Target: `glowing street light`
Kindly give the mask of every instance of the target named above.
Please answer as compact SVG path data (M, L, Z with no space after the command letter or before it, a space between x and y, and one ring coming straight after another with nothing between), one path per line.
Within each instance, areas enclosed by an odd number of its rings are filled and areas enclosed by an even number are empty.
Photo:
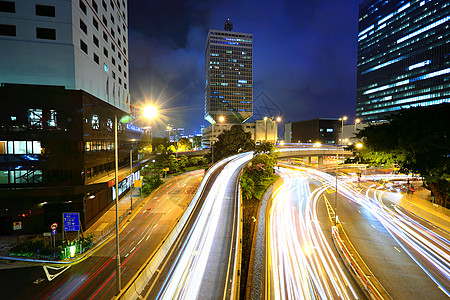
M214 152L213 141L214 125L216 123L212 123L211 126L210 144L211 148L212 156L212 165L214 162ZM223 116L219 116L218 120L221 124L222 123L225 121L225 117Z
M362 143L358 143L354 146L356 146L356 148L360 149L361 147L362 149L363 145Z
M149 106L144 107L142 115L148 119L152 119L156 117L158 113L158 111L156 107L152 105L147 105Z

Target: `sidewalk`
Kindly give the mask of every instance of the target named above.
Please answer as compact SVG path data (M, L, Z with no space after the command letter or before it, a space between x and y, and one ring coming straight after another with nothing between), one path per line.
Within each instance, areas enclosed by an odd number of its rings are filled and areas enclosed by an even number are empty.
M116 219L115 210L115 205L112 205L110 209L106 212L90 227L84 232L84 236L90 234L94 234L94 249L103 240L109 238L110 234L115 234L115 223ZM6 235L4 236L0 236L0 257L7 257L11 260L15 260L15 257L9 257L9 248L17 244L17 235ZM123 224L123 221L127 219L127 217L131 216L130 211L130 191L119 200L118 204L119 224ZM133 211L138 208L142 201L143 200L152 194L144 198L143 196L139 197L139 189L135 188L134 187L132 200L133 206ZM42 237L43 236L39 234L34 235L20 235L20 241L23 241L29 238ZM176 176L163 179L164 182L162 186L168 182L176 180ZM83 254L84 257L90 250ZM24 260L23 258L19 258L19 260ZM33 259L29 260L33 262Z
M430 201L431 197L431 192L427 189L421 186L418 182L414 182L415 190L414 195L402 193L402 197L395 197L396 193L390 193L394 195L388 198L393 202L397 204L423 218L429 221L450 232L450 210L438 205L434 204Z

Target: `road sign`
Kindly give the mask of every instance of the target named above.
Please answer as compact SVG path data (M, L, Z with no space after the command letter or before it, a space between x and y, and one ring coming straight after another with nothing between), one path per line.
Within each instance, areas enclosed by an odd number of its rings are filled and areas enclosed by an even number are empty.
M51 229L54 230L58 227L58 224L56 223L54 223L51 225Z
M79 213L77 212L71 212L69 213L63 213L64 229L64 231L78 231L80 230L80 226Z
M18 222L13 222L13 230L18 230L22 229L22 225L20 221Z
M134 183L134 187L142 187L142 180L135 180Z
M53 229L52 231L52 235L55 235L56 233L56 229Z
M44 231L43 236L50 237L51 235L51 233L49 232L45 232Z

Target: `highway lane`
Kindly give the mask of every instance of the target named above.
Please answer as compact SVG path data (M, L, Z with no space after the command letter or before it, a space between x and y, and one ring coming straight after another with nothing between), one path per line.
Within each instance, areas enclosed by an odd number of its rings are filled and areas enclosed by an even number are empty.
M310 179L298 171L282 168L277 172L283 178L283 184L274 192L272 202L266 215L266 284L265 297L272 299L358 299L361 294L336 257L333 244L326 238L325 233L329 234L330 226L326 232L321 227L318 217L317 202L321 196L322 187L316 188L317 184L311 184L316 179ZM314 191L309 190L312 186Z
M8 269L0 270L2 295L9 299L111 299L115 294L115 239L113 238L91 253L87 258L80 262L61 269L54 269L55 265L25 268ZM175 224L189 203L202 179L204 171L200 170L178 177L176 181L164 186L159 190L139 208L128 224L120 229L120 246L122 286L124 286L153 252L160 242ZM61 272L58 276L52 278L52 276Z
M347 178L340 176L338 192L343 195L337 199L337 213L339 218L353 244L376 277L394 299L447 299L446 295L449 282L446 278L435 281L436 274L430 271L430 264L422 263L422 267L416 263L420 262L409 252L410 247L407 242L411 235L415 236L424 228L414 228L412 220L405 220L405 216L401 215L395 216L380 205L379 199L373 199L373 191L369 193L359 193L355 184L350 182ZM311 178L316 178L333 190L335 183L335 177L312 169L299 168ZM441 244L441 255L437 255L444 265L444 271L448 263L447 256L449 252L447 246L448 240L442 236L439 240ZM324 195L334 202L334 194ZM417 251L425 251L420 246ZM408 223L408 228L405 228L404 223ZM428 231L425 235L432 235Z
M189 219L183 231L160 267L157 275L152 278L141 295L146 299L229 299L232 284L235 249L238 215L237 211L236 184L239 172L252 157L252 153L244 153L219 162L220 167L214 172Z

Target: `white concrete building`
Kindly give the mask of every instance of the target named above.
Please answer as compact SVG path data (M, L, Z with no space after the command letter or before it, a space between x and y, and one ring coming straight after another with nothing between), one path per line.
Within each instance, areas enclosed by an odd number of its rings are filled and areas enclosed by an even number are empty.
M277 136L278 132L277 130L278 126L278 122L273 122L261 120L256 121L251 123L238 124L232 123L216 123L207 127L202 129L202 143L203 147L209 148L211 144L217 143L217 138L223 131L228 130L234 125L242 126L243 130L252 134L252 139L256 142L268 141L274 143L277 141Z
M83 90L108 103L127 112L130 106L128 60L128 35L127 4L126 0L2 0L0 7L0 47L1 51L0 60L0 83L63 86L67 89L76 90Z

